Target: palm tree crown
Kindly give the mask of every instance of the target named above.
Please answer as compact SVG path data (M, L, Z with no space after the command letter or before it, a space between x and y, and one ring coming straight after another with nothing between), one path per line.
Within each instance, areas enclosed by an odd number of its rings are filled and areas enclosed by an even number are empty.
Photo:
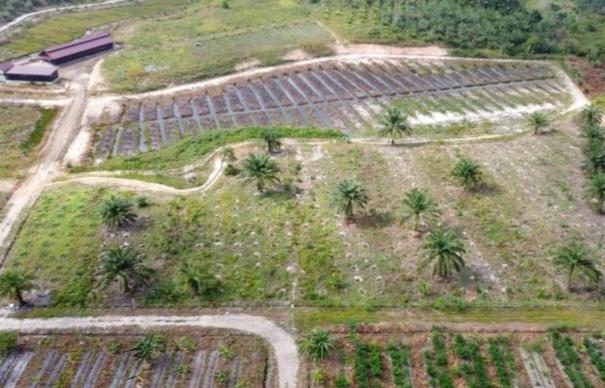
M482 177L480 166L472 160L468 158L464 157L459 157L459 160L455 166L452 172L452 176L462 184L465 188L469 189L473 189L477 187L481 183Z
M277 175L279 171L278 165L265 154L250 154L243 162L243 171L246 182L255 181L259 193L263 193L267 183L277 183L279 180Z
M12 268L4 271L0 274L0 295L15 299L19 304L19 306L23 306L27 304L22 295L23 292L35 288L34 282L35 278L33 274L25 273L17 269Z
M312 360L320 360L326 357L330 351L334 348L334 345L329 332L322 330L315 329L298 341L298 347L300 351Z
M395 107L390 107L387 111L385 115L382 120L382 128L381 132L383 135L391 138L391 143L394 144L394 140L396 137L400 137L404 134L410 134L412 130L407 117L401 110Z
M586 276L595 281L601 278L601 272L596 267L591 257L591 253L589 247L584 243L573 240L559 249L554 259L555 263L560 266L568 268L568 290L570 290L574 273L576 269L582 271Z
M540 134L542 129L548 127L549 123L548 119L544 113L538 111L531 113L528 119L528 123L530 127L534 129L534 134L536 135Z
M135 358L140 361L146 361L151 362L156 358L158 354L165 350L166 344L164 338L160 336L155 334L151 334L146 336L134 346L131 350L134 354Z
M99 273L101 277L101 284L105 286L115 280L119 281L121 290L127 293L131 292L137 285L146 285L153 271L148 267L144 265L142 260L138 253L129 247L120 247L110 248L103 256L99 268Z
M418 231L421 219L424 218L429 221L439 215L439 210L437 205L430 195L427 190L417 188L413 188L405 194L403 202L404 209L406 213L406 217L414 219L414 229Z
M133 208L133 204L128 200L124 198L113 196L102 201L100 210L102 219L106 225L112 228L118 227L122 227L136 220L136 214Z
M351 180L343 180L338 183L333 194L334 200L340 211L343 212L348 220L352 219L354 214L354 206L364 208L367 203L368 198L364 188L359 182Z
M588 196L597 200L596 206L597 212L601 214L605 214L605 171L597 174L593 175L589 182L589 185L587 191Z
M446 230L438 229L433 231L427 236L423 247L426 251L427 263L434 262L433 274L443 278L447 278L454 272L460 271L465 265L463 255L466 251L462 239L452 230Z

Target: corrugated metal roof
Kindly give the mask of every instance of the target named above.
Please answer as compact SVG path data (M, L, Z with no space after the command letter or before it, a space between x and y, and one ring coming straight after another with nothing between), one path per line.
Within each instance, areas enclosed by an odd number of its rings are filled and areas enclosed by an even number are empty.
M112 35L108 32L101 32L103 33L92 34L84 38L65 44L45 49L40 55L40 57L54 60L68 56L91 49L113 43Z
M6 74L13 75L23 75L46 76L50 76L59 69L55 66L48 64L40 63L42 64L19 64L14 66L5 72Z
M0 63L0 72L5 72L14 66L14 65L11 61L7 62Z

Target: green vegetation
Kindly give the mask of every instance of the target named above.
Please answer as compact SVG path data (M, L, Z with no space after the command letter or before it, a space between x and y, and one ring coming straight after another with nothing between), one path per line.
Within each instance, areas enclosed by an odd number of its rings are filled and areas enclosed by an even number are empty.
M135 290L137 286L147 285L152 273L151 269L143 264L143 261L137 252L129 247L120 246L111 248L103 254L98 272L101 277L100 285L104 287L116 280L118 281L122 292L129 293Z
M448 364L446 340L444 333L438 329L432 329L431 338L432 350L425 350L423 354L426 371L429 377L429 385L432 387L447 388L453 388L454 386Z
M0 5L0 20L3 22L7 22L21 15L43 8L70 5L91 2L90 0L5 0Z
M458 161L451 173L452 176L463 186L468 190L472 190L477 189L482 182L482 174L480 166L475 162L471 159L463 156L459 156Z
M551 334L553 347L557 357L563 366L565 372L575 388L593 387L590 381L585 375L582 370L582 366L580 357L571 338L555 330Z
M426 256L427 264L433 263L433 274L438 276L444 279L450 277L454 272L458 272L465 266L463 255L466 251L462 240L454 230L437 229L428 234L423 247L426 252Z
M340 211L344 214L346 219L350 220L354 219L354 207L364 208L369 200L365 189L359 182L350 180L343 180L336 185L333 196L334 202Z
M381 352L382 350L380 346L375 344L367 344L358 340L355 344L355 348L354 369L356 382L360 388L368 388L373 386L374 379L380 380L383 374L384 370L382 363Z
M262 154L259 155L251 154L243 161L242 166L243 175L247 182L255 182L256 184L257 191L261 194L265 193L266 184L270 183L275 184L279 182L278 173L279 173L279 169L277 165L268 155Z
M16 332L8 331L0 331L0 354L4 355L9 353L13 351L17 348L18 344L18 335Z
M161 352L165 351L166 346L166 342L165 338L159 335L155 334L151 334L146 336L134 346L131 350L137 360L142 361L152 362L158 357Z
M605 355L601 347L595 338L585 337L583 341L584 346L592 364L596 370L601 380L601 381L605 382Z
M100 211L103 221L108 227L113 228L123 227L136 221L137 216L133 208L133 204L127 198L112 196L101 201Z
M549 126L549 121L546 115L540 111L536 111L531 114L528 118L528 122L529 126L533 129L534 135L538 135L542 133L544 129Z
M419 232L420 223L421 221L428 222L432 222L438 217L440 212L436 203L426 189L412 188L405 195L403 202L404 211L407 219L412 218L414 222L414 229Z
M462 360L460 367L463 376L467 384L471 388L487 388L492 387L487 371L487 368L485 358L482 356L479 348L480 344L477 339L465 339L462 335L458 334L454 338L454 351L458 357Z
M380 134L391 139L391 144L395 144L395 138L400 137L404 134L411 134L412 128L408 121L408 118L396 107L392 107L387 110L384 117L382 120L382 128Z
M34 160L35 154L34 150L41 141L48 127L57 113L57 109L43 109L27 106L17 106L5 105L0 107L0 147L0 153L2 153L2 157L0 161L0 178L14 178L19 177L26 168L29 167Z
M274 129L270 128L262 129L261 136L267 147L267 153L271 154L278 151L281 146L281 143L279 135Z
M488 339L488 350L491 361L495 367L498 380L502 388L509 388L513 386L512 378L513 378L515 371L515 366L514 359L511 353L509 338L500 336L502 337L492 338Z
M577 270L593 281L598 281L602 275L600 271L598 270L592 257L594 254L585 243L573 240L561 247L555 256L555 264L565 268L568 272L568 279L567 284L568 290L571 290L573 276L576 270Z
M25 273L17 269L5 269L0 275L0 296L10 298L17 301L20 307L28 305L23 296L23 292L28 291L36 287L34 283L35 276L29 273Z
M399 388L412 388L410 362L410 356L408 347L402 344L398 344L394 342L388 342L387 350L391 360L393 381L394 385Z
M321 330L313 330L298 341L298 350L309 358L309 359L317 361L326 358L330 352L335 348L329 332Z

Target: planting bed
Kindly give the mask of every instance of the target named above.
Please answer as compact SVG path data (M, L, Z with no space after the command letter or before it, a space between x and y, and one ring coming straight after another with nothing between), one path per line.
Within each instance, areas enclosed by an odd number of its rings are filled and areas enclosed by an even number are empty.
M582 341L591 341L591 353L604 352L603 342L585 333L565 333L538 331L509 332L493 327L489 330L453 331L442 328L434 328L429 331L423 328L411 329L407 326L363 325L350 323L345 326L330 328L335 347L323 361L305 363L306 377L309 381L316 380L318 375L322 376L324 386L383 387L405 387L426 386L442 388L449 387L559 387L570 386L577 387L604 386L597 370L590 365L590 354L581 345ZM556 338L564 338L568 345L565 350L560 349ZM345 379L350 385L342 385ZM570 369L570 364L578 367Z
M273 386L274 382L265 382L265 375L269 354L263 341L253 336L217 330L173 331L160 335L166 345L151 361L139 362L132 348L143 338L143 334L72 333L45 335L28 335L20 338L18 349L0 357L0 384L4 387L44 387L61 386L84 387L133 387L137 386L154 387L248 387Z
M562 108L572 100L569 92L550 66L531 62L503 62L451 60L438 61L367 57L362 59L343 58L329 59L282 67L278 70L253 77L235 79L220 85L163 98L132 99L124 102L120 122L99 132L95 141L94 154L97 159L108 158L110 149L116 151L113 155L131 154L158 148L200 131L237 127L290 125L337 129L353 135L375 134L384 111L392 105L399 106L416 125L447 123L466 120L489 120L496 116L520 116L536 110L548 111ZM126 136L112 136L117 127L129 126L134 122L139 128ZM124 141L128 144L108 146L110 142L119 143ZM152 136L147 145L147 135Z

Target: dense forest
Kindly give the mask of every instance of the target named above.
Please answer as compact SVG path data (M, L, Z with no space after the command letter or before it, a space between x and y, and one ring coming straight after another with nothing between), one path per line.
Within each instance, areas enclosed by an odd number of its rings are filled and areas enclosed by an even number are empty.
M605 61L605 0L581 0L548 4L542 9L528 9L525 1L513 0L325 0L324 4L330 4L334 7L351 10L354 14L369 15L376 15L380 25L397 30L412 38L428 42L441 42L451 47L466 51L481 50L489 50L509 56L520 56L540 54L568 54L586 57L594 63Z
M81 3L94 2L90 0L0 0L0 21L3 22L9 21L20 15L39 9L55 6L75 4Z

